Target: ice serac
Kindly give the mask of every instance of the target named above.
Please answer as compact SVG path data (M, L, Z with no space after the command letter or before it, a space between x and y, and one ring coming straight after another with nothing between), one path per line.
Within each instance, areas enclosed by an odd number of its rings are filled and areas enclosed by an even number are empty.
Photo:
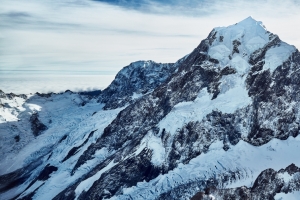
M95 98L84 98L77 94L67 94L48 97L40 97L31 102L40 106L39 118L49 128L36 137L35 150L28 147L26 163L23 170L14 166L0 177L0 182L10 176L11 184L6 183L0 190L1 197L11 196L16 190L20 191L17 198L48 199L196 199L214 198L249 199L253 198L262 199L280 198L285 195L292 195L300 191L299 178L300 161L297 154L300 149L299 140L300 122L300 54L296 48L280 40L278 36L266 30L263 24L250 17L238 23L227 27L214 28L208 36L189 54L174 64L158 64L151 61L140 61L131 64L120 71L110 86ZM56 113L49 108L58 103L71 106ZM17 186L11 187L15 181L25 176L27 181L22 181ZM53 123L45 123L50 115ZM17 160L23 158L24 154L19 154ZM44 146L38 141L48 141ZM73 98L74 106L69 105ZM14 162L6 161L7 165ZM37 154L41 159L35 159ZM56 137L51 137L54 132Z

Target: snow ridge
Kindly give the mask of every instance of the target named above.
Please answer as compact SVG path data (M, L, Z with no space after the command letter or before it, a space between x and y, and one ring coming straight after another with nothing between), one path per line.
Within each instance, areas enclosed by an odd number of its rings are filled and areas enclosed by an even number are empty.
M152 61L139 61L132 63L121 70L108 88L103 91L91 94L66 92L58 94L23 96L9 95L0 92L1 105L0 110L1 151L0 162L0 199L16 198L51 199L182 199L191 198L199 192L212 190L205 196L217 199L229 195L237 200L241 191L248 195L250 188L256 188L254 193L260 197L285 198L283 191L290 195L300 189L297 185L289 186L297 180L299 163L296 155L299 150L300 112L299 108L300 90L300 54L294 47L283 42L275 35L267 31L262 23L250 17L238 23L227 27L216 27L209 35L195 50L175 63L163 64ZM33 135L33 126L40 123L46 126ZM264 186L272 188L282 188L265 194ZM273 173L277 176L273 184L270 178ZM271 182L262 186L264 182Z

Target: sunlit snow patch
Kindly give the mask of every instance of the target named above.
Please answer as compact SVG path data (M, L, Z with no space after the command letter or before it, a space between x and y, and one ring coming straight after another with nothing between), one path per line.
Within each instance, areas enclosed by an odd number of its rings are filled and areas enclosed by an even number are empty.
M280 45L270 49L266 52L265 59L265 63L263 67L263 69L269 69L272 71L274 71L278 66L282 65L284 61L285 61L290 57L292 53L296 51L296 49L294 46L286 44L287 43L281 42Z
M164 162L165 154L165 149L162 143L161 138L154 135L153 134L150 130L144 137L140 143L140 144L136 151L135 150L135 155L138 155L144 148L148 148L152 150L152 154L151 161L154 166L159 166Z
M128 199L129 197L134 198L155 199L159 195L169 191L183 184L191 183L195 181L203 180L220 175L229 171L239 171L239 177L236 181L226 183L225 188L233 188L243 186L251 187L255 180L262 171L269 168L272 168L277 171L293 163L298 166L300 165L300 160L295 160L300 150L300 136L294 138L291 137L286 140L273 139L268 143L259 147L253 146L243 141L241 141L227 151L224 150L222 141L217 141L210 146L208 153L203 153L190 161L188 164L179 164L178 167L164 175L160 175L154 179L148 182L140 182L135 186L123 189L123 195L115 196L110 199ZM271 152L270 147L277 150ZM282 197L279 195L275 197Z
M13 97L12 99L4 98L0 98L0 123L5 123L11 121L17 121L19 113L20 113L26 110L23 106L26 100L26 99L18 97ZM37 110L41 109L37 107L36 107ZM35 109L34 107L33 109Z
M244 20L234 25L233 25L226 27L219 27L214 29L217 33L215 37L217 39L213 42L212 46L216 46L221 44L226 46L227 48L228 49L232 49L233 43L234 40L238 40L242 43L241 50L244 50L248 55L252 53L256 50L263 47L268 41L269 43L269 34L262 23L255 20L251 17L249 17ZM225 56L228 52L228 50L223 51ZM245 46L242 45L245 44Z
M300 195L300 191L293 191L293 192L285 194L286 193L277 193L274 198L276 200L299 200Z
M172 134L175 134L177 129L181 128L185 124L191 121L200 121L208 114L214 110L218 110L224 113L232 113L238 109L246 106L251 103L251 99L249 96L244 84L245 77L241 77L235 73L231 75L225 76L222 78L220 88L221 92L216 99L211 100L212 95L207 92L207 88L202 89L194 101L184 102L178 103L166 117L161 120L158 126L159 126L161 130L164 129Z

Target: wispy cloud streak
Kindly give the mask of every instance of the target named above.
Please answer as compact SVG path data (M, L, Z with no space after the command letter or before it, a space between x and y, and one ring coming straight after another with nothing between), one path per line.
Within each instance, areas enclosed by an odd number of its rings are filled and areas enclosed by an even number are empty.
M105 73L108 71L114 74L124 66L136 60L154 60L158 62L174 62L181 57L192 51L207 35L215 26L227 26L235 23L251 15L255 19L263 21L267 28L272 32L279 35L282 40L300 47L299 27L300 11L300 2L295 0L278 1L268 0L255 0L251 1L239 0L224 1L218 0L189 0L185 1L173 0L160 1L156 0L115 0L111 1L71 0L29 0L25 1L19 0L2 0L0 8L0 74L4 70L32 70L97 71Z

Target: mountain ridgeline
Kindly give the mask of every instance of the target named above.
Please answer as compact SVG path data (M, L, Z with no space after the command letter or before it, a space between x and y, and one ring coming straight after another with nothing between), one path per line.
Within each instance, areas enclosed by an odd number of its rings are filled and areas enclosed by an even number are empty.
M268 31L262 23L250 17L234 25L215 28L209 34L192 52L174 63L161 64L150 61L142 61L134 62L122 69L116 76L114 81L103 91L74 93L70 91L58 94L12 95L1 92L0 123L1 138L0 199L177 199L287 199L300 196L300 160L297 154L300 149L300 53L295 47L284 42L276 35Z

